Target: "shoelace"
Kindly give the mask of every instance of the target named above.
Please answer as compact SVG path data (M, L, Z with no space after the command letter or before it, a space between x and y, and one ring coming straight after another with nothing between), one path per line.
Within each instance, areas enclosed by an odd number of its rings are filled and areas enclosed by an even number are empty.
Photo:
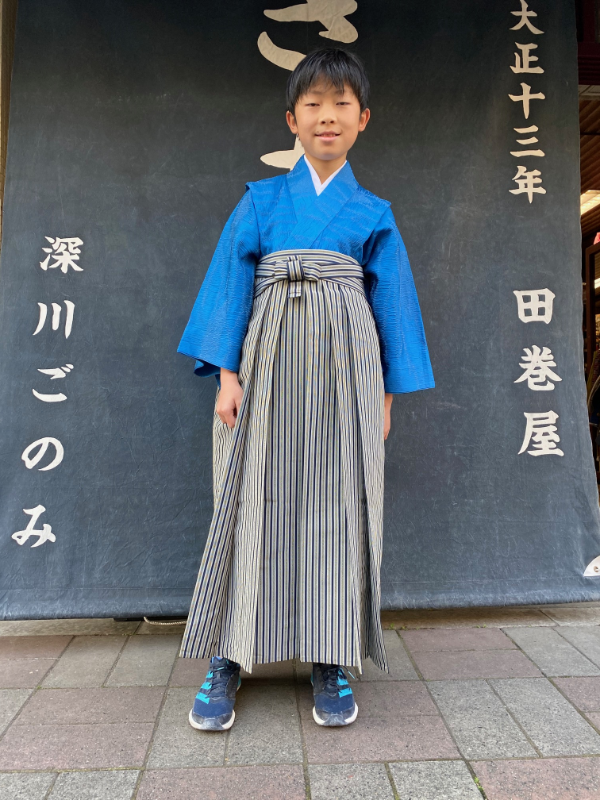
M325 692L330 695L337 694L340 686L348 686L348 682L342 668L336 665L322 665L321 668Z
M205 682L201 685L201 691L209 692L211 699L220 699L225 696L227 687L233 666L233 662L225 660L225 664L215 667L212 666L207 674ZM227 670L229 674L225 674Z

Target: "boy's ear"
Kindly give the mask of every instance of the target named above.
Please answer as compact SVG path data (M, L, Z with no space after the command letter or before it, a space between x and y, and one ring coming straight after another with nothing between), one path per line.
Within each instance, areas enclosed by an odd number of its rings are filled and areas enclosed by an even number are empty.
M286 113L286 120L289 127L292 133L297 134L298 130L295 118L293 114L288 110Z
M358 128L359 132L363 132L370 118L370 109L366 108L363 112L362 110L359 120L359 126Z

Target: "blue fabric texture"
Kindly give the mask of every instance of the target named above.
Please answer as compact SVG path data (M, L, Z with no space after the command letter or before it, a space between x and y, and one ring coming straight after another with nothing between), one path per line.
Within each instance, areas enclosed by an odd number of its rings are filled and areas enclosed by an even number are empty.
M195 374L202 376L215 375L219 383L220 367L238 372L242 348L252 310L255 265L261 257L280 250L307 248L333 250L353 257L363 265L367 296L378 328L385 392L404 393L435 387L420 308L406 250L388 202L359 186L348 162L320 195L316 194L306 162L302 157L288 174L246 184L246 192L232 213L223 231L196 300L178 348L179 352L196 359Z

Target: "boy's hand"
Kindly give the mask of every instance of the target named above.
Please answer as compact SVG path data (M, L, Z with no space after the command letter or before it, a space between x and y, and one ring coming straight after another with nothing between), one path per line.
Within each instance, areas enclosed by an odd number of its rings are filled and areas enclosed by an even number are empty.
M385 393L385 402L384 409L385 407L384 420L384 440L387 439L391 425L391 407L394 394L389 393Z
M243 390L239 383L237 373L221 368L220 376L221 388L216 408L216 412L221 420L231 428L234 427L241 404L243 395Z

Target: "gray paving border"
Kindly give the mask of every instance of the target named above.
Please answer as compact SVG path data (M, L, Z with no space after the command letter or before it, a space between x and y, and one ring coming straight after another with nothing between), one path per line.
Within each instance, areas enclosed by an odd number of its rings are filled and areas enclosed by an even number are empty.
M414 629L440 627L484 627L543 626L600 625L600 601L522 606L421 610L382 611L382 622L385 628ZM183 625L155 625L146 623L142 620L118 621L111 618L76 618L72 619L26 620L0 620L0 636L71 635L117 635L177 633L183 631Z

